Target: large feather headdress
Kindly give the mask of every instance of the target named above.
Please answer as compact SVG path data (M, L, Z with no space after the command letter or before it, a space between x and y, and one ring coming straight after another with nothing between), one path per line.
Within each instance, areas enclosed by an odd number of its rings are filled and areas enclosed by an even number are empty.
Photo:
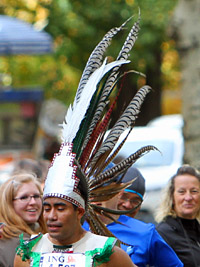
M138 36L139 28L140 14L139 19L135 22L128 35L116 59L112 62L108 62L108 58L104 58L104 54L112 39L119 31L123 30L128 20L119 27L111 29L103 38L95 48L91 54L82 75L73 104L69 107L63 123L62 138L62 144L60 150L54 157L45 183L44 194L44 198L49 197L58 197L63 198L78 206L80 206L86 209L86 219L89 223L92 231L96 233L106 235L110 234L104 225L98 218L97 213L102 213L106 216L111 216L116 213L125 213L125 211L119 211L105 210L101 207L95 204L95 202L108 200L130 184L124 184L113 182L119 175L123 173L138 159L146 153L157 148L151 146L143 147L118 164L110 168L106 168L116 155L128 136L116 148L116 144L121 134L127 129L131 131L139 114L141 106L147 94L150 92L151 88L147 85L141 87L110 130L109 125L111 120L111 116L118 100L118 93L115 98L111 103L110 95L121 90L118 85L124 75L122 71L124 65L128 65L130 62L128 58L132 48ZM85 189L85 196L80 190L80 183Z

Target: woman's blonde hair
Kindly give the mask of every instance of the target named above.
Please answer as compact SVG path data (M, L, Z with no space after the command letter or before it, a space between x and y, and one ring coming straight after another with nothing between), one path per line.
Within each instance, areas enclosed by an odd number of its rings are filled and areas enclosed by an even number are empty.
M39 224L38 229L35 230L37 231L33 231L27 223L17 214L16 213L14 209L13 200L15 197L20 187L24 184L32 182L35 184L39 191L42 196L42 190L40 184L35 175L28 173L22 173L13 176L1 185L0 190L0 222L4 222L6 224L5 225L2 231L4 237L6 238L10 238L15 236L19 236L19 234L23 232L29 234L29 235L34 234L41 232L45 233L46 232L46 228L43 217L43 216L42 212L37 223Z
M174 187L175 179L176 177L180 175L190 175L196 177L200 184L200 174L198 170L193 167L189 165L185 164L178 169L176 174L170 179L166 187L162 192L162 200L160 205L157 210L155 217L155 219L158 223L162 221L169 215L173 217L176 217L176 214L174 210L173 203L173 197L175 186ZM199 209L197 216L198 221L200 218L200 206Z

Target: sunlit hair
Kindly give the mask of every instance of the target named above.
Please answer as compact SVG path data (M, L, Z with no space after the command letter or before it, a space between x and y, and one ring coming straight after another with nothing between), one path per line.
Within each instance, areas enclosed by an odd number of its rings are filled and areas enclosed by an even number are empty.
M40 232L45 233L46 231L46 227L44 221L42 212L38 220L38 226L37 228L34 232L30 227L19 215L15 213L13 202L13 200L17 194L18 191L22 185L28 183L32 182L35 184L39 191L42 196L42 191L40 183L38 182L36 177L32 174L26 173L20 173L22 174L17 174L13 176L1 185L0 190L0 222L4 222L5 226L2 231L5 238L10 238L15 236L19 236L19 234L23 232L32 235L30 234L35 234Z
M185 164L178 169L176 174L173 176L172 176L167 185L162 192L162 198L161 203L157 210L155 217L155 219L158 223L162 221L169 215L173 217L176 217L176 214L173 207L173 197L175 186L174 187L175 179L176 177L180 175L190 175L196 177L200 184L200 173L198 170L191 166ZM197 216L198 221L200 218L200 207Z

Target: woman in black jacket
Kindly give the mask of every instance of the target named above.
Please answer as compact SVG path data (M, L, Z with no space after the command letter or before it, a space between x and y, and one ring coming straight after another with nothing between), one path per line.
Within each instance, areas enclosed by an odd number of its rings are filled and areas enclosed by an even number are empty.
M171 178L163 196L163 200L157 212L156 219L159 223L157 226L157 231L174 250L180 259L184 264L185 267L196 267L200 266L200 225L198 221L200 218L200 173L194 168L188 165L184 165L179 168L176 174Z

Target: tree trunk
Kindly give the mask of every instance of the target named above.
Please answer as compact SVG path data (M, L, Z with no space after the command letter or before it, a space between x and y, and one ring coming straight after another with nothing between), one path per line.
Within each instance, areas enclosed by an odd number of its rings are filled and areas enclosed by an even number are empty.
M173 16L171 31L172 29L172 35L177 42L177 47L179 52L180 58L182 77L182 112L185 124L184 125L183 131L185 142L185 149L184 162L192 165L200 169L200 0L179 0L178 4L175 10L174 17Z
M146 83L147 85L151 86L152 90L146 97L143 104L142 105L141 110L136 121L135 127L136 126L144 126L151 120L156 117L161 116L161 89L162 85L161 76L161 68L160 70L161 62L161 51L157 49L162 45L161 44L156 47L157 48L154 52L154 56L156 59L156 64L151 68L147 68L145 74L147 78ZM121 111L123 109L128 105L137 92L138 88L137 87L137 82L133 83L133 81L129 78L131 77L127 75L126 79L124 82L123 86L125 89L121 94L119 98L118 104L118 108L113 112L111 125L113 125L116 121L119 116L119 110Z

